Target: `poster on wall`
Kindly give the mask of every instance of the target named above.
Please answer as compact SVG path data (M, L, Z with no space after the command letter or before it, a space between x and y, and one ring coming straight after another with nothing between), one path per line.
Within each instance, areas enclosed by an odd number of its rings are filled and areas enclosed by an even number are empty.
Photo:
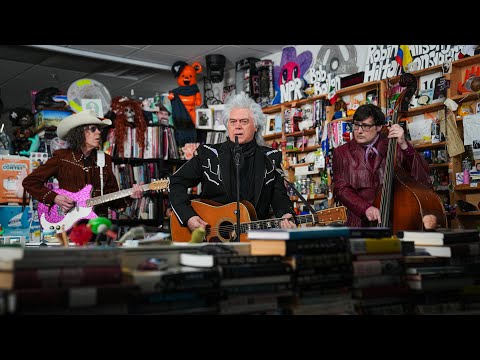
M368 45L368 49L366 58L364 71L365 73L364 82L368 82L380 80L397 76L401 73L402 66L409 72L425 69L434 66L458 60L463 48L463 45ZM402 48L401 52L398 51Z

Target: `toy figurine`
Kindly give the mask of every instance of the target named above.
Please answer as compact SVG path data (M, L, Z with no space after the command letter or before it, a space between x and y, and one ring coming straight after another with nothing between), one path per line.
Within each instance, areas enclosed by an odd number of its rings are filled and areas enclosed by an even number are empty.
M28 152L32 143L31 138L33 138L34 132L32 127L34 124L34 117L32 112L27 109L23 108L16 108L12 110L9 117L11 121L13 126L20 126L14 130L14 139L13 144L14 154L21 154L22 151Z
M202 71L202 67L200 63L196 62L190 65L182 61L178 61L173 64L172 69L171 69L178 83L179 87L170 91L168 98L172 101L172 108L175 125L177 126L189 119L190 119L194 126L196 123L196 119L195 106L200 106L202 102L202 98L197 85L196 75ZM184 108L182 111L182 103Z
M144 150L146 126L146 122L143 113L141 102L125 97L118 96L112 99L112 110L115 114L115 130L116 142L118 150L118 155L123 158L124 154L124 144L126 137L126 127L136 127L136 141L140 148Z

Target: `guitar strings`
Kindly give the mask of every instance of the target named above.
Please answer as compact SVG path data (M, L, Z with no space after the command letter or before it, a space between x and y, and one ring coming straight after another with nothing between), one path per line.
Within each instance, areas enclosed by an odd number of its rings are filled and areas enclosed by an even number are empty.
M247 223L240 224L240 233L244 232L251 229L253 230L260 229L270 229L278 227L280 222L284 218L275 218L277 219L263 220L255 221ZM206 235L210 235L214 236L223 233L228 233L232 232L237 228L237 224L230 223L227 225L221 225L217 227L206 227ZM297 217L299 220L316 217L318 217L316 214L314 215L309 214L307 215ZM322 223L321 221L317 223ZM302 223L302 221L299 222Z

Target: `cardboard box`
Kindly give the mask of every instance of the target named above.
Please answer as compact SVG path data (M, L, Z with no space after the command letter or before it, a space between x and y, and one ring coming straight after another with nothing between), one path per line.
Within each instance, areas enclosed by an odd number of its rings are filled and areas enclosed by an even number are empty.
M23 191L22 180L29 174L30 160L31 159L19 156L5 156L0 158L0 203L21 203L23 199Z

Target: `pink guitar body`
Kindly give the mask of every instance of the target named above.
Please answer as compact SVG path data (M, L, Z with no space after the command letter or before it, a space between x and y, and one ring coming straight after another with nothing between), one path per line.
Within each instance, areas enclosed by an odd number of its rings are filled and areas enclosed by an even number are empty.
M74 201L76 205L72 209L66 213L56 204L50 207L42 203L38 203L38 214L42 228L59 231L63 229L66 231L73 227L79 220L96 218L97 216L93 211L93 206L131 195L133 192L133 188L118 191L93 198L91 196L92 185L88 185L76 193L60 189L54 190L58 194L65 195ZM151 190L156 191L168 189L169 179L161 179L148 184L141 185L143 191Z
M56 203L50 207L42 203L38 203L38 213L41 225L43 229L62 230L63 225L65 230L66 231L73 227L80 219L90 219L98 216L93 212L93 208L87 206L86 201L91 198L92 185L86 185L84 188L77 192L71 192L61 189L56 189L55 192L59 194L67 196L76 202L76 206L66 214L63 211Z

